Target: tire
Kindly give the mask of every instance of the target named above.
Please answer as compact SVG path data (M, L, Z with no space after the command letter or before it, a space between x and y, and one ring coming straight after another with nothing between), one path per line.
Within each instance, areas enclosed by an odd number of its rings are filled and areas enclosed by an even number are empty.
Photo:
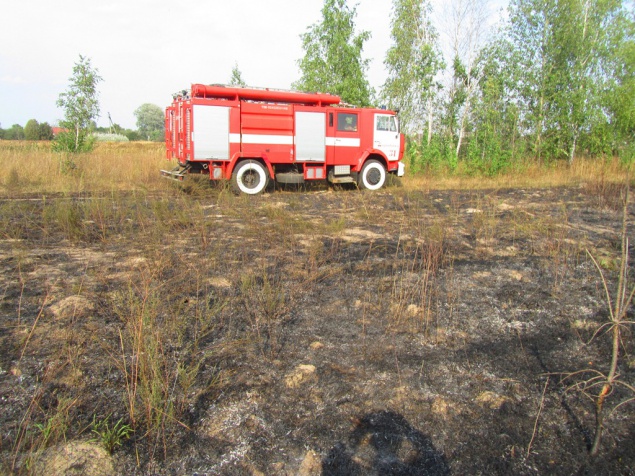
M262 193L267 187L269 180L269 175L265 166L261 163L255 160L246 160L239 163L232 173L231 182L231 186L233 191L238 194L242 193L250 195L256 195Z
M358 186L360 189L377 190L383 187L386 182L387 173L385 168L382 163L377 160L373 159L366 161L358 177Z

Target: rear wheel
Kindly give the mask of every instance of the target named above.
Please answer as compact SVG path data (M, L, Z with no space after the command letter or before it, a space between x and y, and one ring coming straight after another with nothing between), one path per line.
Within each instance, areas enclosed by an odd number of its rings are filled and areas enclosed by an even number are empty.
M372 159L365 163L358 177L358 185L360 189L377 190L383 187L386 181L386 170L382 163L376 160Z
M239 163L232 173L231 184L232 188L235 193L243 193L251 195L255 195L263 192L267 187L269 179L268 172L263 164L255 160L246 160Z

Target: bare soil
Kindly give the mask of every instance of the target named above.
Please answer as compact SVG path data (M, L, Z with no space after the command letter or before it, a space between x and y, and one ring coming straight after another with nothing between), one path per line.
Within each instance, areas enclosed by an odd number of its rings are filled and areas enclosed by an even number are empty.
M594 334L607 319L608 309L600 276L586 250L596 257L612 287L619 264L621 212L585 187L525 190L411 192L395 186L374 194L350 190L281 190L258 197L232 197L222 189L190 194L177 190L158 196L27 197L3 201L6 230L0 236L0 472L28 475L55 445L91 439L92 419L124 422L136 431L114 450L111 460L115 474L198 475L291 474L318 475L635 474L635 422L632 401L609 415L599 457L588 457L596 420L593 402L573 385L609 367L610 349L606 331ZM82 213L74 227L50 220L50 206L54 201L73 201ZM625 330L620 371L622 381L635 385L632 331ZM157 383L159 399L153 400L140 389L144 379ZM611 407L633 396L617 387L608 399ZM160 368L141 367L149 354Z

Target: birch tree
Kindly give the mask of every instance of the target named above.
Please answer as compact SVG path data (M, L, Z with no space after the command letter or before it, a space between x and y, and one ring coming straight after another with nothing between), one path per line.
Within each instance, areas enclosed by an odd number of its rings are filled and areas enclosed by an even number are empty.
M403 130L407 132L420 131L427 123L427 142L429 146L432 135L433 113L433 100L440 87L435 78L444 67L443 60L438 47L438 35L431 21L431 6L428 0L394 0L393 4L391 24L391 35L393 42L387 53L384 63L388 71L388 78L382 87L382 97L387 100L390 106L400 110L400 122Z
M445 15L449 22L446 33L449 38L450 50L450 55L453 61L453 74L448 94L448 113L453 116L448 118L447 122L456 134L456 140L455 155L459 156L463 142L473 102L478 86L481 74L477 67L477 60L480 50L483 46L488 32L488 5L486 0L455 0L447 5Z
M603 66L607 63L616 17L619 13L621 2L612 0L562 0L557 3L554 36L555 43L554 56L558 93L555 97L555 118L561 126L561 146L571 164L574 160L581 134L591 129L594 123L603 119L599 102L601 90L605 88L607 76Z
M60 125L69 131L59 134L56 144L58 150L73 152L78 152L90 149L92 143L86 140L95 119L99 117L100 108L97 84L102 81L97 69L93 69L90 58L79 55L79 61L73 66L73 72L68 89L59 95L57 106L63 108L65 116Z
M589 136L598 124L606 123L607 117L602 92L606 90L615 74L615 68L610 65L611 52L618 47L623 30L624 9L621 0L512 0L510 7L510 39L514 54L514 60L520 64L516 85L524 112L525 125L533 136L533 149L536 156L563 157L572 162L576 156L580 140L584 135Z
M343 101L360 106L369 106L371 102L372 90L366 77L369 61L362 58L364 42L370 38L370 32L364 30L356 34L355 25L356 7L348 7L346 0L324 0L321 22L311 25L305 33L301 35L305 56L298 62L302 77L293 84L294 88L307 91L319 91L339 95Z
M513 83L515 64L509 57L509 44L504 36L500 36L483 49L478 60L480 78L478 90L475 95L470 118L471 136L465 153L468 171L492 175L510 166L513 160L523 154L525 149L519 130L519 114L518 103L513 93Z
M611 122L614 126L613 135L614 149L622 154L626 154L625 158L629 161L635 160L635 10L632 17L624 19L624 39L613 51L612 63L615 74L611 86L606 90L605 95L610 115Z
M229 85L244 87L246 87L246 84L242 77L242 74L239 68L237 63L236 62L233 68L232 67L231 77L229 83Z

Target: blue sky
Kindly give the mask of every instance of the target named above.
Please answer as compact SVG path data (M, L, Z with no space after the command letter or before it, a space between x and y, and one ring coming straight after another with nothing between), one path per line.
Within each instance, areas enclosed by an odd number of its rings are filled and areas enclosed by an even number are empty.
M297 61L303 54L300 37L307 27L321 20L322 0L188 0L179 2L172 0L27 0L20 2L14 0L4 7L0 41L4 46L0 54L0 127L7 129L14 123L24 125L31 118L54 125L64 114L54 106L59 94L65 90L74 65L80 54L89 58L104 80L99 86L101 110L99 125L108 126L108 112L114 121L124 127L135 128L134 110L143 103L152 103L164 107L169 104L173 92L188 88L191 83L225 83L229 81L232 68L237 63L245 81L252 86L288 89L299 76ZM368 76L371 85L378 89L386 79L383 61L390 42L390 0L358 0L356 25L359 29L370 30L373 38L365 44L364 55L371 60Z

